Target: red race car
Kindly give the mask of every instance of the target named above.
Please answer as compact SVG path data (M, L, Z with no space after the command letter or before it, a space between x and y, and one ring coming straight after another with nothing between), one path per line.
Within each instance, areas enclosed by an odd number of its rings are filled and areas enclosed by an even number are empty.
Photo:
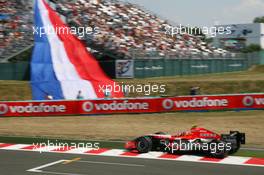
M126 150L135 151L139 153L146 153L150 151L157 151L168 152L173 154L182 153L204 153L209 156L217 158L222 158L230 154L232 154L238 151L241 145L241 144L245 144L245 133L241 133L238 131L232 131L228 134L222 134L220 135L208 130L204 128L196 127L192 127L190 131L182 132L174 135L170 135L162 132L157 133L139 137L132 141L128 141L125 145Z

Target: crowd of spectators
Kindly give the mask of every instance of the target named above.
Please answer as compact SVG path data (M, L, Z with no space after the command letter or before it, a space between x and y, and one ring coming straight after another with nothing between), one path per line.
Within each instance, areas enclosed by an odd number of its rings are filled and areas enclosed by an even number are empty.
M54 3L57 11L66 17L68 23L83 27L90 27L93 29L97 28L97 34L86 36L86 39L95 46L102 48L110 53L115 53L124 58L146 58L150 57L154 58L167 57L186 57L186 58L203 56L208 57L214 55L220 56L227 55L227 51L211 47L199 37L186 33L174 35L173 37L167 33L167 28L174 27L168 22L134 4L111 0L49 0ZM11 55L33 44L32 23L33 19L32 0L0 0L0 59Z
M28 0L0 0L0 59L2 59L12 55L13 54L20 51L24 48L28 47L28 46L33 44L32 27L32 1Z
M210 47L207 43L203 42L201 38L187 33L179 34L172 37L166 32L166 28L170 28L174 27L166 21L144 10L138 6L133 4L110 0L79 0L69 1L57 0L57 9L65 16L76 24L80 26L90 27L99 29L99 32L90 39L94 41L93 42L111 51L120 53L125 57L130 57L143 55L146 56L167 56L176 57L193 56L200 55L198 56L223 55L228 54L227 51Z

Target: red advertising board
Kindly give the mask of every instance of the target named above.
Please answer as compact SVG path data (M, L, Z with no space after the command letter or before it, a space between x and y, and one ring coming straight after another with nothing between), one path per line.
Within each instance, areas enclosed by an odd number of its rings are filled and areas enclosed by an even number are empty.
M107 99L95 100L69 101L45 101L5 102L0 102L0 116L4 117L13 116L53 116L76 115L103 114L133 113L148 113L163 112L186 111L196 111L221 110L264 109L264 94L241 94L239 95L222 95L200 96L190 96L166 98L145 98L123 99L113 99L105 100Z
M177 97L164 99L162 102L162 107L167 110L172 111L192 111L213 110L223 110L242 109L240 110L247 109L264 109L264 94L242 94L240 95L231 95L209 96L199 96L189 97L191 96L185 97Z
M32 101L28 102L0 102L0 116L49 116L58 115L56 116L63 115L71 115L78 114L77 111L78 106L75 101L39 101L37 102Z

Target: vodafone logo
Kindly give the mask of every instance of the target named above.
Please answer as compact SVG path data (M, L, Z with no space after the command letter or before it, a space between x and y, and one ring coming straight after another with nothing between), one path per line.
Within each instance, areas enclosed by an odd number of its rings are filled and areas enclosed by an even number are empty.
M85 112L90 112L94 110L99 111L118 111L135 110L148 110L149 108L149 104L145 102L141 103L142 102L129 102L128 100L124 100L124 101L117 102L119 101L113 101L110 103L102 102L104 103L87 102L83 103L82 108Z
M254 105L254 98L250 96L247 96L243 98L243 102L242 100L244 106L249 107L253 105Z
M165 99L162 103L163 108L167 110L169 110L175 107L178 108L196 108L213 107L227 107L229 102L227 99L209 99L208 97L204 97L199 99L197 98L193 98L185 100L177 100L173 101L172 99Z
M66 106L62 105L48 105L44 103L42 103L35 105L32 103L28 103L28 104L24 106L25 105L14 105L0 104L0 115L7 114L5 113L9 112L13 114L20 113L18 114L29 113L62 113L66 112Z
M5 104L0 104L0 115L5 114L8 112L8 106Z
M83 103L82 107L85 112L91 112L94 108L94 106L92 102L87 102Z
M165 99L162 103L163 108L167 110L172 109L174 106L174 101L170 99Z

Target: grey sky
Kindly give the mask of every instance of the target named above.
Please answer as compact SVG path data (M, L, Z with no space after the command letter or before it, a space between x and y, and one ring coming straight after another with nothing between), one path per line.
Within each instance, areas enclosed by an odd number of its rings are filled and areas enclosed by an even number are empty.
M257 16L264 16L264 0L122 0L134 3L139 4L149 10L156 13L165 18L180 24L195 26L213 26L215 23L220 24L229 24L244 23L248 23L252 22L253 18Z

